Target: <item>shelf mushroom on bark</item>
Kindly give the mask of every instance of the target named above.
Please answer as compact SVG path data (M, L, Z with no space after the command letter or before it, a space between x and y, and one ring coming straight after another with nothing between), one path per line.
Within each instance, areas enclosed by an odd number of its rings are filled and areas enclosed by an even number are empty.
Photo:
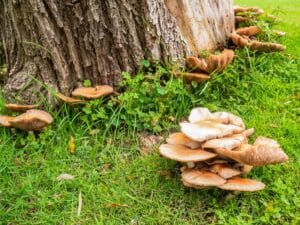
M216 187L225 190L248 191L250 192L262 190L266 187L262 182L240 177L250 172L254 166L260 166L285 162L289 159L276 141L265 137L258 137L253 145L248 144L248 137L254 133L254 128L247 129L242 119L234 114L227 112L216 112L212 113L206 108L196 108L191 111L188 120L190 121L180 123L181 131L171 134L167 139L167 144L162 144L159 149L161 155L172 160L178 161L183 164L181 169L183 186L199 189Z

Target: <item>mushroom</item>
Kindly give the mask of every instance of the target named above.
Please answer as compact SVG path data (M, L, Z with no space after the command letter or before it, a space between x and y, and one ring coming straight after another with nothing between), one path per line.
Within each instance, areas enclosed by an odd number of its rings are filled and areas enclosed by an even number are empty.
M165 157L179 162L197 162L202 161L213 158L217 155L216 154L205 151L201 149L192 149L185 147L187 146L180 145L176 145L164 144L159 147L160 154Z
M26 111L31 109L35 109L38 108L39 105L27 105L11 104L5 104L5 108L10 110L14 112L21 112Z
M217 174L218 175L225 179L227 179L241 174L241 171L234 168L233 168L227 164L221 163L217 164L215 164L210 167L210 171Z
M259 27L255 26L250 26L248 27L244 27L236 29L235 32L236 34L241 35L252 36L258 34L262 31Z
M244 129L240 127L234 125L217 123L212 121L201 121L203 122L194 123L190 123L186 122L180 123L181 129L181 130L186 136L195 141L202 142L210 139L219 138L236 133L240 133L244 131Z
M78 97L83 97L89 99L95 99L112 94L114 91L112 87L108 85L98 85L100 86L92 87L83 87L75 89L72 93L73 96Z
M216 119L220 119L227 120L229 124L230 124L243 128L241 129L245 129L245 125L242 119L239 117L231 113L227 112L214 112L213 115Z
M202 148L207 149L214 149L223 148L229 150L236 148L241 145L245 143L247 143L247 137L251 135L254 131L253 127L252 129L249 129L240 134L236 134L217 139L212 139L205 142L202 146Z
M195 186L209 187L210 186L218 186L222 185L226 183L226 180L219 176L211 172L203 170L189 169L187 169L182 172L182 181L185 183Z
M265 165L278 163L282 163L288 160L288 156L284 153L276 141L276 145L275 146L274 140L270 139L270 140L271 141L262 143L256 144L254 146L246 144L244 144L237 148L236 151L232 151L221 148L217 149L215 149L215 152L226 157L233 159L238 162L249 165L254 166L261 166Z
M282 51L286 50L286 46L280 44L274 43L267 43L256 41L251 41L250 44L249 48L252 50L255 50L261 52L269 52L278 51Z
M11 127L11 121L15 118L13 117L3 115L0 115L0 126L7 127Z
M211 79L211 78L208 74L200 73L196 73L180 72L176 72L175 76L176 74L177 78L178 76L182 76L185 80L190 81L194 81L198 83L202 83L204 81Z
M177 133L170 134L170 135L166 140L166 141L168 144L177 145L184 145L192 149L195 149L201 147L201 143L194 141L190 139L185 135L181 132L177 132Z
M206 72L207 70L207 64L205 60L205 59L202 58L202 59L192 56L191 56L186 59L187 66L191 69L197 71L202 71Z
M232 33L231 35L231 39L234 44L238 47L242 48L244 47L248 47L250 44L250 40L249 40L246 38L242 36L235 33Z
M239 191L243 191L252 192L261 190L265 188L265 184L259 181L254 180L245 178L235 177L230 179L225 182L227 183L218 186L219 188L224 190Z
M56 93L56 97L60 100L68 104L74 105L75 104L84 104L85 102L83 100L70 97L66 96L61 93Z
M215 118L210 111L206 108L200 107L198 107L191 110L191 111L188 119L190 123L194 123L203 121L207 120L211 120L215 119Z
M248 12L254 13L258 15L265 13L263 12L265 11L260 8L256 7L248 7L234 6L234 12L235 14L242 13L250 13Z
M40 110L32 109L33 110L29 110L22 114L16 117L10 122L11 126L22 130L29 131L41 131L48 125L52 123L53 119L50 114L44 111Z

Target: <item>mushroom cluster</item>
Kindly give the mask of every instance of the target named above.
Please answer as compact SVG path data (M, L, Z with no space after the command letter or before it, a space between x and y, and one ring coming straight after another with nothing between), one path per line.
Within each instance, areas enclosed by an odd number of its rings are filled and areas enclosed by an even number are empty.
M91 100L92 99L97 99L101 97L109 95L113 93L114 93L113 87L112 87L108 85L98 85L94 87L81 87L76 89L72 92L72 96L77 97L77 98L70 97L66 96L61 93L57 93L56 96L58 99L65 103L73 105L78 104L83 104L86 102L83 100L78 98L83 98Z
M26 105L10 104L6 104L5 107L10 110L16 112L18 112L25 111L25 112L17 116L13 117L12 116L0 115L0 126L11 128L15 128L26 131L37 131L41 132L47 126L52 123L53 119L51 115L45 111L36 109L39 105Z
M214 187L226 190L239 191L248 191L250 192L262 190L266 186L262 182L241 177L250 172L253 167L285 162L289 157L285 154L276 141L265 137L258 137L252 145L248 143L248 137L254 133L254 128L246 129L243 120L239 117L233 114L226 112L216 112L212 113L206 108L196 108L191 111L187 122L180 123L181 131L170 135L167 139L166 144L162 144L159 148L160 154L169 159L177 161L184 164L181 168L181 175L184 186L199 189Z
M286 48L285 46L277 43L273 43L257 41L255 37L255 35L256 35L262 32L262 31L259 27L255 26L250 26L248 27L241 27L236 29L231 35L231 39L234 44L238 47L243 48L243 47L247 47L252 50L262 52L284 51ZM255 20L255 18L259 15L263 14L264 12L263 10L257 7L245 7L235 6L234 9L235 15L236 27L240 27L238 26L243 22L247 22ZM275 32L280 36L285 32Z
M181 76L185 79L189 81L194 81L199 83L210 79L211 77L209 75L214 72L219 73L223 71L232 61L234 57L234 51L229 49L225 49L219 54L211 54L206 57L201 57L191 56L187 57L186 62L187 66L192 72L188 73L182 72L178 72L177 71L176 76Z

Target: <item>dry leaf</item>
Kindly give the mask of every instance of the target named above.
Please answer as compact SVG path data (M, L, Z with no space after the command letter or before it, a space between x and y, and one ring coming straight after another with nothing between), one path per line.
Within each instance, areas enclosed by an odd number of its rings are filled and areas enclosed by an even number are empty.
M110 204L106 204L107 209L108 208L121 207L130 207L126 204L114 203L108 203Z
M72 154L76 153L75 152L75 144L74 137L72 136L70 136L69 143L69 152Z
M66 174L67 173L59 175L56 179L57 181L66 180L72 180L76 177L72 176L74 175Z
M81 216L80 215L82 208L83 201L82 200L82 194L80 190L78 197L78 205L77 212L77 216Z

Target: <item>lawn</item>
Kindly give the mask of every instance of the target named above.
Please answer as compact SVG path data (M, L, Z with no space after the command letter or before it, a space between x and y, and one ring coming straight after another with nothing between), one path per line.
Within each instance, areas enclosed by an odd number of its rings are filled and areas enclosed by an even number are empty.
M58 110L48 109L55 119L53 125L38 135L0 128L0 224L124 224L196 224L300 224L300 181L300 168L299 164L300 134L299 118L300 112L299 96L300 86L298 57L300 49L299 30L300 22L300 0L262 1L237 1L240 5L253 5L260 6L282 19L276 28L287 32L287 36L279 40L288 46L287 53L256 54L245 49L237 51L238 57L224 72L205 84L199 85L186 85L179 79L165 79L168 70L160 66L154 71L145 60L143 68L136 78L132 78L125 72L123 85L126 91L117 98L93 101L82 108L73 108L63 105ZM159 156L157 149L142 149L139 136L142 131L147 130L146 135L154 134L165 137L169 132L178 129L177 123L195 106L204 106L212 110L226 110L242 116L247 126L257 128L254 137L267 136L277 140L289 156L289 161L283 165L275 165L256 168L248 175L267 184L266 190L254 193L242 193L231 199L227 199L227 192L219 190L196 190L184 188L181 183L179 173L179 165ZM63 173L75 175L75 180L57 182L56 177ZM69 148L70 135L75 138L75 153L70 155ZM78 197L81 192L83 204L81 214L77 216ZM0 112L4 114L3 101L0 99Z

